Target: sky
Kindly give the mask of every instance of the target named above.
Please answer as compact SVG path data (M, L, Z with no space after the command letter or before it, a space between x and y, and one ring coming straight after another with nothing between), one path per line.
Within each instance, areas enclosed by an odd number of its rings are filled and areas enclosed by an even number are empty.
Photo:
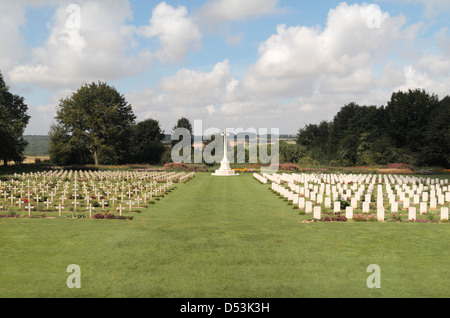
M450 0L381 0L369 2L355 1L241 0L188 0L184 1L120 0L0 0L0 70L11 92L24 97L31 119L25 131L25 135L47 135L52 124L60 100L68 97L84 84L101 81L115 87L132 106L138 122L150 118L158 120L165 133L170 133L178 118L185 117L192 122L201 121L203 130L212 128L279 129L280 134L295 134L306 125L332 120L341 107L352 102L362 105L385 106L393 92L421 88L442 98L450 94L450 33L449 27Z

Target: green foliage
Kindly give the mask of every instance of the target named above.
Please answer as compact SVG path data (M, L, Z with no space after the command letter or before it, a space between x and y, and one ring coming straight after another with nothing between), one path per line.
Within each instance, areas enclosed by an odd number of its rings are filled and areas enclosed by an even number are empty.
M130 135L131 127L135 119L132 108L114 87L109 86L105 83L97 83L85 84L69 97L61 100L57 110L56 118L57 122L56 129L59 134L60 140L54 143L53 146L57 143L61 144L61 141L67 141L70 145L69 149L64 149L65 154L71 153L74 149L87 149L92 156L95 164L116 164L125 162L129 151L130 143ZM59 150L51 146L51 151L58 152Z
M191 136L191 144L192 144L194 140L192 124L191 124L190 120L184 117L178 119L176 124L173 128L173 132L174 131L179 128L184 128L188 130L190 132ZM178 143L181 139L180 137L180 140L173 140L171 141L172 145L173 146Z
M23 138L23 134L30 118L27 114L28 107L25 103L23 97L11 93L8 86L4 82L2 74L0 72L0 141L0 160L3 160L4 165L7 165L11 161L18 163L24 162L24 153L27 143Z
M129 162L140 163L145 163L156 164L161 162L162 156L166 149L162 142L165 136L163 131L161 129L158 121L151 119L147 119L132 126L132 150L128 159Z
M279 146L280 158L280 163L299 163L304 156L305 158L306 152L306 147L298 144L289 144L285 142L280 142Z
M50 140L50 136L46 135L26 135L25 137L24 135L24 140L28 143L24 153L29 156L45 156L49 155Z
M93 163L93 158L91 154L87 148L81 140L77 141L71 139L68 129L64 129L63 125L52 125L49 132L50 138L50 142L49 153L51 162L57 165L86 164Z
M360 165L386 165L390 163L402 162L410 164L423 166L427 165L449 167L450 163L450 102L449 95L440 101L436 95L431 95L422 90L410 90L406 92L400 91L392 94L390 101L384 107L362 106L352 103L343 106L331 122L323 122L319 125L308 125L298 131L297 143L306 147L306 156L300 162L307 158L320 164L345 165L349 166Z

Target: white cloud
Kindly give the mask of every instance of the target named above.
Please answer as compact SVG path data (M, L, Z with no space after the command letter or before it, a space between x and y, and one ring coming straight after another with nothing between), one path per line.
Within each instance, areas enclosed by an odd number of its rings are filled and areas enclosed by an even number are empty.
M163 78L160 82L158 86L159 91L163 92L169 96L169 98L174 105L197 106L203 107L206 105L222 101L224 98L227 87L233 80L230 73L230 68L228 60L225 60L216 64L210 72L204 72L185 69L180 69L175 76L171 77Z
M175 8L169 5L165 1L155 6L149 24L150 25L139 28L138 33L148 38L157 37L162 47L155 55L162 61L167 61L169 60L178 62L182 61L190 50L198 50L201 46L202 34L197 26L188 15L188 10L183 6L179 6Z
M4 76L7 76L6 72L19 63L21 59L25 56L25 41L20 34L20 27L26 24L25 13L25 9L21 4L16 1L2 1L0 4L0 49L0 68Z
M246 20L251 17L258 17L264 15L276 13L278 10L278 4L279 0L247 0L243 1L239 0L212 0L200 7L196 13L197 18L209 25L223 22L238 21Z
M101 80L115 80L127 75L134 74L147 66L150 62L144 51L136 56L129 56L129 45L132 41L133 28L125 23L132 15L128 1L123 0L111 1L101 0L103 1L83 1L79 7L79 11L74 13L67 10L70 4L69 0L61 2L60 6L55 12L51 26L51 31L45 46L32 49L32 59L28 63L18 65L9 72L12 81L19 83L30 83L49 88L80 86L83 82ZM74 14L78 14L79 27L67 24Z
M390 54L392 45L397 41L403 40L405 20L402 16L391 18L386 12L381 15L382 28L374 29L367 27L367 21L370 17L370 11L367 6L349 5L342 3L336 9L330 10L325 30L300 26L287 27L283 25L277 26L277 32L259 46L259 59L250 69L249 73L243 81L244 88L255 93L260 92L264 94L277 94L281 97L292 97L297 95L312 94L315 86L319 84L326 90L341 90L360 91L365 90L372 84L373 76L372 66Z

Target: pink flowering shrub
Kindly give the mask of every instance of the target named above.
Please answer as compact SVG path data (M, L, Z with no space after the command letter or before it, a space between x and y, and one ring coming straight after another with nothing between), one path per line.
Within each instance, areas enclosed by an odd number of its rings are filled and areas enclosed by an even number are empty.
M284 171L300 171L300 167L298 165L291 163L284 163L279 165L279 170Z
M410 169L408 170L414 171L414 167L408 164L404 163L392 163L387 165L387 168L392 169Z
M189 166L187 164L183 162L179 163L169 162L171 163L166 163L164 166L165 169L171 169L182 170L189 169Z

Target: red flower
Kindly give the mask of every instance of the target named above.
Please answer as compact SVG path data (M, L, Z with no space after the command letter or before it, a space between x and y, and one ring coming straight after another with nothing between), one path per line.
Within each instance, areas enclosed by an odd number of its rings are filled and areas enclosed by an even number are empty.
M24 199L24 202L28 203L28 200L26 199Z

